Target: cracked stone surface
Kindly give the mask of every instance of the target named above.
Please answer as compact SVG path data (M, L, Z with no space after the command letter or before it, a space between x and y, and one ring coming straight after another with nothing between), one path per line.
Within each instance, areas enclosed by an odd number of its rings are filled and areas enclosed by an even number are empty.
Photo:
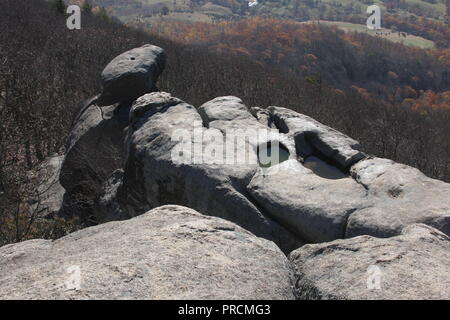
M221 130L236 126L235 121L245 121L247 128L259 129L263 126L248 112L240 99L234 97L215 99L202 107L203 119L194 107L166 93L151 93L139 98L133 105L130 117L131 121L127 132L126 145L127 156L123 184L119 191L122 207L132 215L138 215L154 207L167 204L175 204L187 206L204 214L213 215L232 221L259 236L274 241L287 253L304 243L286 229L262 213L247 196L246 186L258 169L255 141L248 141L240 150L236 144L233 149L236 155L249 158L248 162L235 164L222 161L214 162L210 152L200 152L209 149L220 149L219 140L208 139L215 135L222 139ZM191 143L198 135L206 137L199 143L200 153L191 152L201 158L184 154L195 162L177 161L171 156L181 150L184 143ZM203 127L203 121L208 121L209 128ZM184 141L173 139L178 134Z
M96 103L96 96L86 104L87 108L79 115L72 128L67 143L65 155L60 172L59 181L66 191L61 214L67 216L75 215L82 216L92 214L89 204L95 201L96 194L104 183L109 179L111 174L122 166L123 156L123 132L128 124L128 119L131 102L100 107ZM86 212L82 209L86 207Z
M167 93L151 93L140 98L133 104L125 147L127 154L123 186L119 191L124 211L137 215L151 208L166 204L177 204L191 207L205 214L212 212L217 216L233 221L257 235L275 242L287 253L303 242L316 243L365 234L383 237L398 235L405 226L416 223L427 224L449 234L449 184L428 178L415 169L387 160L369 158L358 150L358 142L308 117L284 108L271 107L266 110L255 108L249 110L238 97L219 97L204 104L197 109ZM266 169L258 166L258 148L267 142L278 140L289 152L289 160ZM248 161L242 165L231 163L226 151L220 162L209 153L213 149L223 154L218 142L230 141L253 130L259 132L242 145L235 145L234 151ZM186 157L194 162L174 162L173 156L185 143L192 144ZM173 135L181 129L183 141L174 141ZM195 137L208 137L195 147ZM268 134L261 140L260 131ZM379 179L377 173L386 174Z
M234 224L219 218L205 216L188 208L177 206L164 206L127 221L111 222L79 231L54 241L42 240L32 240L0 247L0 299L293 299L291 276L287 259L274 243L257 237ZM73 266L79 267L80 283L72 282L74 273L69 272Z
M297 298L304 299L450 299L450 238L432 227L421 224L407 226L400 235L386 239L375 238L370 236L362 236L320 244L308 244L290 254L289 258L294 271L295 291Z
M287 133L295 140L298 154L304 158L312 155L316 150L326 157L333 161L339 166L344 169L348 169L353 164L365 157L364 153L359 150L359 142L329 127L324 125L310 117L285 108L277 107L271 107L268 108L275 124L282 132Z
M45 159L39 166L35 173L33 173L33 180L36 180L37 185L30 200L31 211L35 216L37 218L51 218L58 214L62 206L65 193L65 189L59 184L59 179L61 167L64 156L59 156L55 155Z
M299 161L291 159L271 168L265 173L260 171L252 180L248 187L250 193L260 206L284 225L308 242L322 242L329 241L344 237L347 220L351 213L362 208L366 205L366 190L350 177L334 180L320 177L302 165Z
M387 159L371 158L359 162L351 168L351 175L368 190L368 196L370 203L369 207L352 214L349 219L346 236L351 237L365 234L380 237L387 237L399 234L405 226L416 223L424 223L440 230L450 236L450 184L427 177L417 169Z

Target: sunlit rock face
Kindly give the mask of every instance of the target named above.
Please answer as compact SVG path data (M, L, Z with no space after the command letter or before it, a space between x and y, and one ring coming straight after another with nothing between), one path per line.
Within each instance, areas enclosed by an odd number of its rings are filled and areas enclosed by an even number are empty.
M400 235L389 238L377 238L366 235L324 243L303 246L289 255L294 276L294 291L298 299L332 299L407 300L450 299L450 238L433 228L423 224L413 224L404 228Z
M315 243L366 234L381 237L397 236L405 226L415 223L425 223L449 235L450 197L449 184L426 177L416 169L387 160L369 157L361 150L357 141L307 116L282 107L248 108L240 98L231 96L218 97L195 107L165 92L150 92L157 90L155 84L165 64L164 54L161 48L148 45L129 51L114 59L103 71L103 92L88 102L74 124L61 170L60 181L66 191L63 209L67 212L78 199L79 190L85 190L83 206L74 211L83 214L85 210L100 222L133 217L161 205L176 204L190 207L204 214L212 214L236 223L258 236L274 241L286 253L304 243ZM121 84L140 83L131 90ZM109 106L104 105L105 101L118 103ZM122 90L112 90L116 85Z
M276 133L261 124L254 118L240 99L235 97L221 97L206 103L198 109L164 92L144 95L134 103L130 116L131 121L126 136L126 158L123 185L119 190L120 204L131 216L138 215L153 207L168 204L175 204L187 206L205 214L212 214L236 223L258 236L274 241L283 251L288 252L304 242L298 237L274 220L257 206L252 198L248 196L247 185L259 169L257 153L259 143L265 143Z
M214 208L215 214L239 224L257 235L274 241L286 251L297 242L317 243L364 234L385 237L399 234L405 226L415 223L427 223L448 234L448 202L433 198L433 194L448 194L448 184L428 179L415 169L401 165L395 179L404 181L405 186L400 188L387 178L375 183L376 176L370 172L383 172L395 163L368 157L359 150L358 142L308 117L283 108L273 107L266 110L249 110L238 97L218 97L196 108L166 93L151 93L139 98L132 107L125 148L127 154L123 186L119 191L124 210L135 216L152 207L172 203L188 206L207 214ZM414 173L416 181L426 182L431 191L427 191L428 201L419 203L420 190L413 186L410 172ZM183 159L174 159L174 151L180 151L180 137L187 139L189 148L185 150ZM375 188L385 188L386 200ZM403 190L398 197L394 190ZM394 176L395 167L388 175Z
M188 208L173 205L156 208L138 217L124 221L115 221L84 229L54 241L48 240L32 240L0 247L0 299L100 299L104 300L123 299L293 299L290 270L286 257L274 243L258 237L230 222L219 218L206 216Z
M278 143L276 144L270 143L265 143L259 146L258 151L258 163L261 168L269 168L276 165L288 160L290 158L290 154L286 147Z

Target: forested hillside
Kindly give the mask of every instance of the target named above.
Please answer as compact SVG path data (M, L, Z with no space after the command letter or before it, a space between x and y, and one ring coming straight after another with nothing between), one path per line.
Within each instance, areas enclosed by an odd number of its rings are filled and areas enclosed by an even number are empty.
M448 48L450 44L450 30L448 26L448 20L450 4L447 0L376 0L372 1L356 0L335 1L331 0L259 0L257 6L249 7L247 0L126 0L88 0L95 6L106 7L110 13L128 23L142 22L147 24L156 25L161 21L211 22L237 20L252 16L283 20L306 21L314 21L321 20L350 22L364 25L368 16L366 12L368 6L375 4L380 6L382 14L382 27L388 29L404 32L434 41L438 48ZM85 0L70 0L79 3Z
M343 90L359 87L378 98L397 103L408 103L426 94L436 95L450 90L450 50L423 50L409 47L359 33L346 33L335 27L331 27L321 24L307 24L268 19L255 18L232 22L223 22L216 24L177 22L163 23L149 30L153 33L188 44L199 44L207 47L212 51L250 57L263 64L282 68L287 72L313 83L324 82L335 88ZM428 106L450 108L450 102L444 100Z
M165 49L168 59L167 67L157 87L197 106L216 96L233 95L241 97L248 106L262 106L279 105L307 114L360 140L366 151L417 167L430 176L449 181L450 140L448 136L450 131L449 110L434 106L438 101L448 101L448 95L417 94L410 99L433 101L421 104L419 112L407 104L399 104L368 94L359 87L346 91L329 86L316 75L320 69L332 66L318 60L318 45L324 36L344 53L353 54L348 60L370 58L358 53L358 42L353 47L346 47L341 34L335 30L312 27L310 36L296 40L285 38L286 45L296 48L290 41L309 40L310 46L304 47L298 69L304 64L312 69L306 73L286 72L283 65L267 65L263 60L265 55L285 54L282 50L274 51L282 40L276 38L271 53L261 52L257 59L246 55L245 46L238 46L240 36L236 35L237 42L227 43L225 33L223 50L208 48L202 45L181 44L128 28L99 14L84 12L81 30L67 30L65 13L41 0L1 0L0 5L2 16L0 24L0 178L0 243L13 242L36 236L54 237L65 231L68 226L40 226L35 224L33 213L29 205L34 186L31 171L49 155L62 152L74 114L80 109L80 102L99 92L99 74L105 65L119 53L149 42ZM386 67L399 77L398 82L401 87L411 85L409 78L396 69L398 65L410 68L420 76L425 75L428 67L436 74L429 83L420 78L418 89L436 89L448 86L442 79L442 66L431 59L427 53L418 50L410 57L400 56L396 62L386 61ZM368 76L385 77L384 73L369 69ZM349 78L338 69L331 76ZM411 68L414 61L422 63L423 68ZM363 76L355 73L365 69L355 69L354 81ZM229 54L234 50L244 54ZM354 38L362 43L369 40ZM287 58L280 55L280 62ZM404 56L412 52L401 52Z

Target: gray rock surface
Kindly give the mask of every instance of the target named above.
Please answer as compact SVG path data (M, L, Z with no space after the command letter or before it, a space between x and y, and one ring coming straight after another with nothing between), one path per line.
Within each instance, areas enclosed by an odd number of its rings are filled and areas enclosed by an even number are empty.
M119 188L122 186L124 173L122 169L116 169L111 175L104 183L101 189L102 191L101 195L96 200L93 208L93 212L98 220L102 222L106 222L110 221L127 219L129 216L122 208L118 200L118 196L117 196Z
M385 239L374 238L370 236L362 236L320 244L306 245L290 254L289 258L294 270L295 290L297 298L304 299L450 299L450 238L437 230L422 224L417 224L405 228L401 235Z
M249 193L264 210L288 229L309 242L320 242L329 241L344 237L347 220L351 213L366 206L366 190L350 177L339 179L327 179L319 176L303 166L299 161L292 159L270 168L264 173L260 171L252 180L248 187Z
M187 208L176 206L165 206L126 221L108 223L78 231L55 241L41 240L32 240L0 247L0 299L293 299L293 295L288 260L274 243L255 236L234 224L216 217L207 217ZM78 274L80 282L76 281Z
M143 96L134 103L130 117L131 121L127 135L127 154L123 186L119 189L120 201L125 211L133 215L141 214L151 208L166 204L176 204L190 207L204 214L212 214L234 222L257 235L276 242L286 253L300 246L299 240L277 223L266 217L246 196L246 187L258 168L255 144L251 142L242 148L234 147L234 151L252 160L247 163L225 163L223 157L218 161L206 150L214 148L220 153L219 143L223 137L220 133L225 129L236 127L234 121L245 122L248 127L260 128L261 124L247 112L239 99L226 97L222 99L217 99L201 107L203 119L194 107L166 93L152 93ZM190 150L183 154L184 159L174 158L187 144ZM193 144L196 138L203 135L204 139L198 144ZM208 138L218 134L218 140ZM208 123L209 128L203 127L203 122Z
M356 180L368 190L370 207L352 214L348 222L347 237L351 237L364 234L380 237L388 237L398 234L405 226L416 223L424 223L440 230L450 236L450 184L427 177L417 169L387 159L371 158L359 162L352 167L351 174Z
M148 44L123 53L115 58L106 66L101 75L102 79L103 90L99 100L100 105L110 105L115 103L133 100L148 92L157 91L156 86L157 79L162 72L165 66L165 54L161 48Z
M32 194L31 203L31 207L34 217L45 218L49 218L57 214L60 210L62 206L65 193L65 190L59 182L59 176L64 156L59 156L55 155L44 160L37 169L34 175L34 179L38 182L36 188Z
M366 156L359 149L359 142L307 116L285 108L277 107L268 107L274 122L279 129L284 133L288 133L294 138L297 148L297 153L304 158L311 156L314 152L318 152L333 161L343 169L347 169L352 165Z
M274 126L272 122L272 118L269 111L266 109L265 109L258 107L251 107L250 110L251 114L261 123L265 126L273 128Z
M117 104L100 108L95 99L84 112L80 114L73 126L68 139L65 156L60 173L60 183L67 191L64 202L64 212L68 214L72 211L78 215L83 215L83 208L91 207L95 198L101 195L102 186L109 178L112 172L122 167L123 155L123 132L128 124L129 111L131 107L130 103Z

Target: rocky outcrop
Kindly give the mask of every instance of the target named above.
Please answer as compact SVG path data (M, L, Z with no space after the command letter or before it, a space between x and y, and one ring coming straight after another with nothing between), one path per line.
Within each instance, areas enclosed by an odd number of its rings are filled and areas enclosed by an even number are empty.
M11 298L186 299L293 299L290 272L295 271L295 296L301 299L398 299L449 298L450 224L450 185L427 177L416 169L385 159L374 158L362 152L357 141L305 115L280 107L248 108L240 98L229 96L219 97L205 103L197 108L165 92L156 92L156 81L165 64L162 49L147 45L120 55L107 66L102 74L103 92L87 102L74 121L61 168L54 166L51 176L59 175L60 184L46 196L48 211L56 211L64 194L60 215L77 215L95 223L139 217L122 222L107 223L80 231L55 241L34 240L0 248L0 298ZM81 288L67 285L67 270L81 273ZM290 254L290 265L282 253Z
M417 169L387 159L371 158L359 162L352 167L351 173L355 180L367 189L370 206L366 209L355 212L349 218L346 237L351 237L365 234L380 237L388 237L398 234L405 226L416 223L425 223L438 229L450 236L450 184L427 177Z
M307 116L281 107L247 108L240 98L228 96L215 98L196 108L167 93L158 92L143 94L155 89L155 82L164 65L164 55L161 49L148 45L122 54L111 62L103 72L104 90L100 97L88 102L86 110L80 114L70 135L60 180L66 191L64 208L76 208L78 214L87 211L100 222L136 216L158 206L172 204L188 206L204 214L211 213L234 222L257 235L275 241L286 253L305 242L322 242L365 234L381 237L397 236L405 226L416 223L425 223L449 234L450 188L448 184L428 178L415 169L387 160L369 158L362 150L357 141ZM280 165L276 162L263 163L261 154L270 152L273 146L274 153L282 151L286 154ZM128 81L140 83L132 85L137 91L128 88ZM103 107L104 101L121 103ZM112 173L123 168L123 177ZM112 90L116 85L126 91ZM118 94L114 99L108 100L113 94Z
M275 167L269 168L267 172L261 172L254 177L248 187L250 194L264 210L302 238L312 243L330 241L344 237L348 218L352 213L366 205L366 190L350 177L339 179L327 179L319 176L296 160L288 160Z
M161 48L150 45L145 46L128 51L113 59L105 68L102 73L103 90L101 94L87 101L75 119L66 147L66 153L61 172L60 179L61 183L67 191L62 212L65 215L72 215L91 216L94 220L105 221L105 217L94 208L97 204L101 197L110 197L103 188L115 170L122 168L123 156L123 131L128 125L129 114L133 100L145 93L157 90L156 82L165 65L165 55Z
M256 146L250 142L241 149L236 145L232 147L234 157L223 157L222 132L231 128L241 128L245 124L246 128L258 128L262 125L248 112L240 99L234 98L226 98L216 99L202 106L199 113L194 107L166 93L151 93L139 98L133 105L130 116L130 124L127 134L127 154L123 185L120 191L122 207L131 215L137 215L151 208L166 204L177 204L187 206L206 214L211 214L234 222L259 236L275 241L286 253L299 246L301 242L287 230L263 214L246 195L246 186L258 168ZM240 163L235 162L239 158L250 160ZM212 155L214 149L220 157ZM180 151L184 152L181 158L177 155Z
M275 107L269 107L268 109L275 124L282 132L287 133L296 141L297 153L305 159L317 153L323 155L342 169L346 170L353 164L365 157L364 153L359 150L359 142L331 128L326 126L307 116L285 108Z
M164 52L161 48L151 45L144 45L144 46L130 50L116 57L106 66L101 75L103 90L99 100L100 105L109 105L121 102L133 100L148 92L157 91L156 86L156 82L159 76L162 72L165 66L165 56Z
M31 208L33 216L37 218L51 218L58 214L62 206L65 193L65 189L60 185L59 180L60 172L63 159L63 156L59 156L55 155L44 160L33 174L32 179L37 182L36 188L32 194L30 201Z
M123 156L123 132L128 124L128 115L132 103L124 103L100 108L95 101L81 114L72 129L67 142L66 151L60 174L60 183L66 190L63 210L65 215L78 215L83 216L92 214L92 208L95 202L102 194L102 185L109 179L111 174L122 166Z
M450 299L450 238L435 229L422 224L408 226L403 231L401 235L385 239L363 236L320 244L306 245L290 254L289 258L293 267L294 272L296 297L300 299L444 299Z
M0 247L0 299L293 299L293 295L288 261L281 251L271 242L258 238L234 224L219 218L205 216L187 208L176 206L165 206L151 211L136 218L120 222L111 222L79 231L54 241L42 240L32 240Z

